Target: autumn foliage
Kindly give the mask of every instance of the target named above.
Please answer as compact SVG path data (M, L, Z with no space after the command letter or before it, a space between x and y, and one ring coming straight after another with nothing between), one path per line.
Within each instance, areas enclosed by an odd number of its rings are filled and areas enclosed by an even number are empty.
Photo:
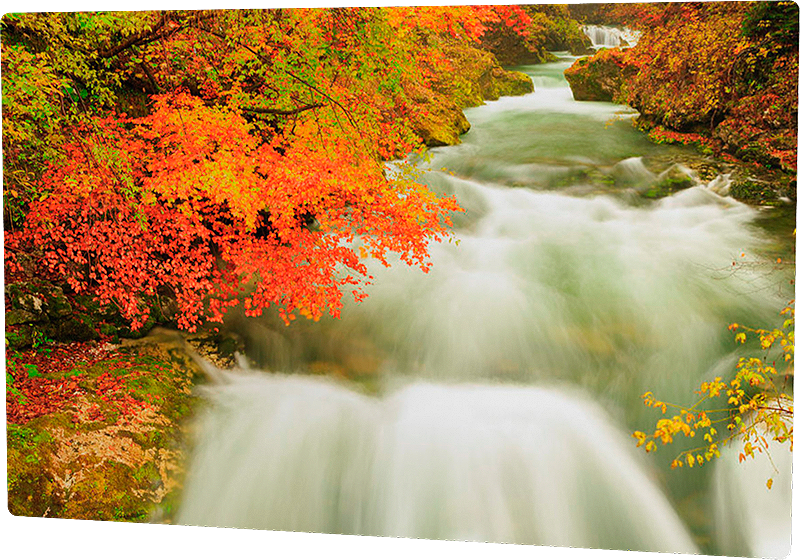
M665 417L658 419L652 433L637 431L632 435L647 452L655 451L659 444L671 444L678 435L689 439L702 436L701 446L683 451L672 461L672 468L700 466L720 456L720 447L739 439L743 441L743 450L739 456L739 463L762 453L769 455L770 444L787 444L793 451L793 397L791 389L794 359L794 301L780 312L784 319L782 327L774 329L755 329L734 323L729 326L739 344L746 344L749 335L757 340L762 354L739 357L734 377L726 382L720 377L701 384L697 402L689 406L661 402L650 391L642 396L646 406L659 410ZM767 479L766 485L771 487L772 479Z
M178 326L192 330L203 320L220 321L225 310L240 303L251 316L274 304L288 323L298 314L317 320L324 314L338 315L345 291L361 299L369 279L364 261L370 257L388 266L390 253L409 265L429 269L427 243L447 237L451 213L459 210L453 198L438 198L399 167L389 172L384 161L422 147L414 128L414 106L407 93L412 85L431 83L449 64L439 45L449 38L475 42L490 24L506 25L522 34L529 17L517 7L462 6L458 7L181 12L8 14L3 19L3 50L6 270L11 276L20 272L19 253L34 254L39 275L53 277L78 294L93 294L101 304L115 306L136 327L148 319L143 297L168 297L178 302Z
M615 58L624 62L628 78L616 97L640 111L642 125L654 127L663 139L669 133L674 140L698 143L691 135L700 133L704 138L703 144L756 164L791 172L796 171L797 150L798 14L796 3L788 2L678 2L674 3L618 4L612 10L614 19L641 29L644 33L634 48L617 51ZM597 57L610 56L601 52Z

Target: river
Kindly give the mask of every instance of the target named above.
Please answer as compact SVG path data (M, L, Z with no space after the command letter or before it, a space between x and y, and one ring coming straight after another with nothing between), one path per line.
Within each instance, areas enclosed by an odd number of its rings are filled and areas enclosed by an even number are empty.
M701 381L731 374L739 352L727 327L731 323L772 326L778 321L777 311L793 296L790 274L761 263L774 247L791 243L785 232L770 231L765 213L724 196L726 177L702 179L683 165L699 157L687 148L654 144L632 126L633 110L608 103L574 101L562 73L576 58L559 52L557 62L521 68L533 77L536 93L494 102L466 111L472 128L461 145L433 149L422 179L440 194L455 195L465 212L455 216L455 240L430 246L433 268L429 274L402 265L369 267L375 279L363 304L346 303L341 319L296 323L287 328L270 319L239 321L256 369L225 373L227 382L206 389L212 407L202 420L178 521L183 524L637 550L767 555L789 552L791 457L775 454L781 470L771 494L765 491L763 471L726 468L668 469L681 444L649 456L635 446L631 431L651 429L656 416L639 398L646 390L669 402L692 403ZM691 186L664 198L652 199L653 186L676 176ZM763 511L768 527L762 530L745 520L743 510Z

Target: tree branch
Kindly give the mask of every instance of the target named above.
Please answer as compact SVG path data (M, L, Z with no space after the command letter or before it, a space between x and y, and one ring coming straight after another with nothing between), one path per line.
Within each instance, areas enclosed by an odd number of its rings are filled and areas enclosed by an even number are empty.
M133 34L119 44L97 52L98 56L102 58L111 58L119 54L123 51L134 46L140 46L148 44L170 36L178 32L190 23L190 19L182 18L182 21L171 20L168 17L169 12L165 12L152 29ZM211 18L213 14L198 14L190 18L197 21L201 21ZM162 31L162 29L169 21L173 21L178 24L176 26Z
M325 104L317 103L300 106L294 109L256 108L258 107L242 107L243 111L261 114L280 115L287 116L322 107Z

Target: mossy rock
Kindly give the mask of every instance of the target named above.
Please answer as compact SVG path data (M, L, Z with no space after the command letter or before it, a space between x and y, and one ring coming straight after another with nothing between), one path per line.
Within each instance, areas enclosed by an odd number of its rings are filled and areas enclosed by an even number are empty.
M730 188L730 195L740 201L755 204L767 204L775 202L778 198L774 184L748 177L746 178L734 180Z
M451 103L441 100L439 104L432 104L416 117L415 129L427 146L432 147L460 144L459 136L470 129L470 125L461 109Z
M38 287L31 283L16 283L5 286L5 292L6 296L10 301L11 309L24 311L35 317L35 320L38 321L46 318L45 298L39 293Z
M77 341L82 342L99 339L99 336L94 327L94 321L91 316L83 314L78 314L63 320L49 324L46 329L49 337L59 341Z
M51 286L43 294L45 297L46 310L48 317L52 320L67 317L73 313L73 308L60 287L56 286Z
M57 319L69 316L73 312L72 307L61 288L50 284L39 282L32 282L28 283L16 283L6 286L5 292L10 301L12 310L18 310L25 311L37 317L37 320L49 319Z
M30 347L33 343L34 337L34 327L29 324L20 324L22 325L6 326L6 342L9 349L14 350Z
M495 77L498 83L499 96L519 96L534 92L533 83L531 77L521 72L515 71L504 71Z
M22 425L8 424L8 471L9 509L14 515L126 521L169 520L180 493L187 432L186 420L198 402L191 388L203 373L177 342L145 339L120 348L108 358L87 367L73 366L70 371L44 373L46 379L70 379L78 383L73 398L60 409L33 419ZM117 388L101 397L101 386L115 380Z
M661 173L654 183L649 186L647 190L642 195L647 198L662 198L694 186L696 183L695 179L686 171L677 166L673 166Z
M6 326L10 326L37 322L41 317L41 315L37 315L23 309L11 309L5 313Z
M624 55L620 49L602 49L597 54L577 60L573 65L564 72L573 94L574 99L578 101L623 101L625 81L636 71L624 63Z

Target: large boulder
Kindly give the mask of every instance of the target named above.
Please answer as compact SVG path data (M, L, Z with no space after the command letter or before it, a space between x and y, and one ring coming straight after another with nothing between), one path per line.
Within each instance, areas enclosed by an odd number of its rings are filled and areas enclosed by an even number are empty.
M625 63L625 53L619 48L614 49L603 49L593 56L582 58L576 61L570 68L565 71L565 76L572 90L574 99L578 101L611 101L622 102L625 98L625 81L635 73L635 69Z
M417 107L414 117L414 131L419 135L426 146L432 147L458 144L460 135L468 131L470 126L461 108L452 100L442 94L428 90L412 93L411 97Z
M518 96L527 94L533 92L533 86L532 79L526 74L516 71L505 70L501 68L493 68L492 75L495 86L494 92L496 92L498 98L502 96ZM486 100L491 97L485 96Z

